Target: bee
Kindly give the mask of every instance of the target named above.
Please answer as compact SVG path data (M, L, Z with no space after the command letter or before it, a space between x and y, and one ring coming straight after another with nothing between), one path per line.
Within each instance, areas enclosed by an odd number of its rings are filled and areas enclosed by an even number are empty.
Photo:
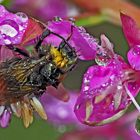
M62 81L67 73L72 70L75 66L77 62L77 55L75 50L68 42L72 35L73 25L71 28L71 33L67 39L65 39L61 36L60 35L53 32L46 28L41 35L38 40L37 43L34 48L37 53L37 56L31 56L26 52L12 45L7 45L6 47L11 50L23 56L22 58L15 57L11 59L5 61L0 64L0 110L2 106L6 109L10 110L12 112L18 117L22 118L24 123L25 127L27 127L32 123L33 119L33 112L34 110L38 112L38 113L42 118L46 120L47 118L45 111L42 106L38 99L39 96L41 96L48 86L52 86L56 88L56 90L58 86ZM62 40L59 46L55 46L49 45L43 46L42 43L45 38L51 34L55 35L58 37L62 39Z

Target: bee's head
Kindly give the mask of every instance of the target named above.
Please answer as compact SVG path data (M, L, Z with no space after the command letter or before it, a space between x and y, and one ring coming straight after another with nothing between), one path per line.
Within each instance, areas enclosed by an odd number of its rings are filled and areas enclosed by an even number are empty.
M59 44L61 45L57 48L53 47L52 46L50 50L52 57L53 61L59 68L63 68L68 70L76 64L77 60L77 55L74 48L73 49L70 45L63 43L65 44Z

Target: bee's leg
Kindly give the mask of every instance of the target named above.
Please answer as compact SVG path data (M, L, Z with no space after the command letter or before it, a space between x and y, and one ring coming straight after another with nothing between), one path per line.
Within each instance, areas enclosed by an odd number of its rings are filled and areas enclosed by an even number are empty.
M68 42L68 41L70 38L72 34L71 32L70 36L66 39L64 38L58 34L49 30L50 29L45 29L45 30L39 38L37 43L35 47L36 52L40 55L40 51L41 53L40 48L40 47L44 39L51 34L52 34L60 38L61 40L62 38L61 48L63 45L64 47L66 43L69 47L70 45ZM73 25L72 28L71 30L73 30Z
M7 48L15 52L16 52L25 57L30 57L28 53L23 50L16 47L12 45L6 45Z
M65 45L71 46L70 45L68 42L72 36L73 32L73 30L74 26L71 26L71 32L67 39L64 39L63 37L63 40L61 36L62 41L59 46L59 49L63 48Z

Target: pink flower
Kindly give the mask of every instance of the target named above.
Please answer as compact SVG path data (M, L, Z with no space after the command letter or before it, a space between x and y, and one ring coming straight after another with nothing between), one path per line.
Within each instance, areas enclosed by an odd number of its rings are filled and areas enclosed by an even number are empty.
M61 39L62 37L66 39L71 47L75 50L80 59L88 60L91 59L95 59L96 49L98 45L95 39L88 34L82 27L78 27L71 21L66 20L50 21L48 24L48 26L44 25L38 21L31 18L28 19L28 18L24 13L16 14L9 13L3 6L0 6L1 11L0 18L0 37L1 35L0 42L0 63L7 61L9 62L10 59L18 57L18 53L9 49L8 46L11 47L19 47L21 50L26 48L28 51L28 43L32 43L33 40L35 40L40 37L40 36L46 28L46 27L52 32L56 34L56 35L51 35L45 38L44 42L42 43L47 44L42 46L45 47L49 44L48 43L57 47L60 45ZM30 94L23 96L22 100L17 100L19 99L12 101L12 100L6 104L0 104L0 126L2 127L6 127L8 126L11 119L11 115L14 114L19 118L22 118L25 127L29 127L29 126L33 121L33 112L36 111L44 120L48 119L45 111L40 101L39 102L39 97L37 96L33 93L34 95L30 96ZM68 101L69 97L67 94L67 92L62 85L63 84L59 84L57 90L56 88L47 86L47 91L43 90L44 94L46 92L63 101ZM29 54L32 58L35 57L34 53ZM7 38L10 42L7 43ZM60 37L60 39L57 35L57 33ZM33 42L34 44L32 45L35 45L35 41ZM2 66L6 64L4 62ZM37 59L41 59L39 58L37 57ZM14 74L14 78L16 77ZM3 87L3 82L2 85Z
M130 104L131 100L138 106L134 98L138 93L140 89L140 71L139 71L133 67L130 63L130 65L125 62L122 57L114 53L112 44L103 34L101 37L101 46L98 47L97 52L96 58L95 60L98 65L91 66L84 75L82 87L81 89L81 93L77 100L75 107L75 113L79 121L88 125L102 125L113 121L117 119L123 115ZM128 58L129 60L129 56L128 54Z
M18 44L21 43L21 42L23 35L24 34L28 24L28 16L27 18L26 14L19 12L15 14L8 12L1 4L0 6L0 12L1 10L0 15L0 45Z

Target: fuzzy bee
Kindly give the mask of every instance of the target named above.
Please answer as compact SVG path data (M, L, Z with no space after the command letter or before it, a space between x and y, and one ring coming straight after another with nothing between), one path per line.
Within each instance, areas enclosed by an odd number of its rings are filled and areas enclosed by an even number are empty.
M24 123L25 127L27 127L32 123L33 119L33 111L35 110L42 118L46 120L47 118L46 114L41 104L37 98L38 96L42 95L48 86L52 86L56 88L58 87L58 86L62 81L67 72L71 71L76 64L77 60L77 55L74 49L75 48L72 48L68 42L72 34L72 32L71 31L71 35L69 35L68 39L65 39L61 36L60 35L50 31L49 29L45 29L41 36L39 38L37 43L35 47L35 51L37 52L37 56L35 58L34 56L30 57L26 52L12 45L7 45L6 47L11 50L18 53L24 57L22 58L15 58L17 57L5 61L0 64L0 116L4 110L7 109L11 111L18 117L22 118ZM51 34L55 35L62 39L62 41L59 46L51 46L53 45L42 46L42 43L44 39L45 38ZM72 26L71 29L73 28Z

